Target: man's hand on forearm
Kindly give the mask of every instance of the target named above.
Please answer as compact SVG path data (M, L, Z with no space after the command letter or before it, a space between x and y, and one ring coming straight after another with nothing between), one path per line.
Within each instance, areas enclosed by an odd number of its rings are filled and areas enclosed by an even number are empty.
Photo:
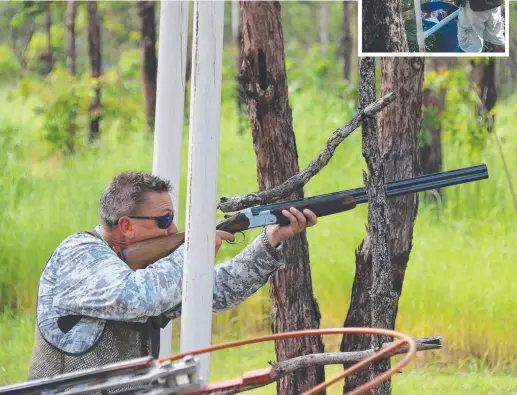
M296 234L304 231L306 228L314 226L317 222L317 217L313 212L307 209L301 212L295 208L291 207L290 210L283 210L282 213L285 217L289 219L289 224L282 226L278 225L269 225L266 230L266 235L271 246L275 247L280 243L291 238Z

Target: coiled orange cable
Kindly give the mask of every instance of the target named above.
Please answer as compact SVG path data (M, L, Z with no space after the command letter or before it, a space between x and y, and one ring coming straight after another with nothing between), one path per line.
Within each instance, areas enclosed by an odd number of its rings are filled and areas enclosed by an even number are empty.
M346 394L349 395L357 395L364 394L371 389L386 381L408 363L412 359L416 352L416 343L411 337L403 333L393 330L378 328L331 328L327 329L321 329L305 330L281 333L245 339L218 344L203 348L177 354L158 360L158 364L177 360L189 355L196 355L203 354L215 351L274 340L319 335L342 334L361 334L378 335L392 337L400 339L387 347L380 350L369 357L356 363L333 378L325 382L318 385L301 395L315 395L336 382L345 378L356 372L371 363L385 356L400 347L408 344L408 350L404 358L393 367L379 376ZM203 394L210 393L216 386L219 391L225 388L224 382L217 386L217 383L206 386L206 389L194 393L197 394ZM234 379L232 384L228 384L230 388L239 388ZM271 377L266 381L260 383L267 384L275 380ZM250 384L244 383L240 385L242 387Z

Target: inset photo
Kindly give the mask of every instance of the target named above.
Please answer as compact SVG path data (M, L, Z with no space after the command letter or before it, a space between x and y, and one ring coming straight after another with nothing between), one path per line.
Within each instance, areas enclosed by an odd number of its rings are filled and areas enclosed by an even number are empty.
M510 12L510 0L455 0L437 1L415 0L359 0L358 6L359 56L417 56L424 53L428 56L509 56L508 39ZM514 14L517 9L514 4Z

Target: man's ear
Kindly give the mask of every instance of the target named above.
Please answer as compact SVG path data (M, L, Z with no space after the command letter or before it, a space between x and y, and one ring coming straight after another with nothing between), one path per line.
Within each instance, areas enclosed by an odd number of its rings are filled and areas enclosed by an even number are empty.
M128 236L132 235L133 231L133 229L128 217L121 217L120 219L119 217L118 225L124 235Z

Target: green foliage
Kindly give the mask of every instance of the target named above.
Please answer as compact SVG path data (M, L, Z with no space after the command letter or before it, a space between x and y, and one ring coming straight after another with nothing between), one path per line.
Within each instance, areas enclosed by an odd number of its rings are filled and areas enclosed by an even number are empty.
M141 69L141 52L139 49L125 50L121 55L118 62L118 71L121 77L127 82L140 83Z
M127 139L130 130L143 130L145 122L140 76L141 61L138 50L128 50L123 53L117 67L106 70L99 79L92 78L88 72L76 77L70 76L64 68L56 66L49 75L44 78L36 77L32 74L26 75L20 82L18 93L25 98L35 94L39 97L40 105L34 109L34 114L43 119L40 130L40 138L47 143L49 153L61 152L66 153L84 148L86 141L89 119L97 114L101 116L103 133L117 139ZM101 90L101 109L95 114L90 110L98 86Z
M310 48L306 53L302 61L291 58L286 58L286 70L290 94L296 95L308 90L320 91L330 96L341 97L347 100L357 97L357 90L356 86L343 79L341 63L337 64L334 60L339 56L336 52L336 48L332 45L328 45L328 58L326 61L321 55L321 47L317 45Z
M21 66L19 60L14 52L9 46L5 45L0 45L0 73L1 79L0 84L4 84L8 79L13 79L20 74Z
M465 69L459 68L439 73L434 71L426 74L424 85L424 89L430 89L437 94L442 88L446 88L446 96L445 109L438 119L436 115L436 110L432 108L425 108L422 124L422 142L427 141L431 128L441 124L443 143L457 144L459 148L463 150L470 160L475 161L479 160L489 138L486 115L480 109L476 88L470 78L470 71L467 65ZM496 106L491 113L498 111Z
M46 142L51 152L58 151L67 152L71 146L76 146L79 140L76 128L80 119L84 119L88 112L88 108L96 81L86 78L76 79L68 74L66 70L56 67L44 80L33 79L28 75L21 81L18 92L22 97L26 98L37 93L40 105L34 109L34 114L43 119L40 131L40 138Z
M12 18L10 24L14 27L18 27L25 23L27 19L33 18L45 12L51 5L52 1L21 1L19 7L17 14Z

